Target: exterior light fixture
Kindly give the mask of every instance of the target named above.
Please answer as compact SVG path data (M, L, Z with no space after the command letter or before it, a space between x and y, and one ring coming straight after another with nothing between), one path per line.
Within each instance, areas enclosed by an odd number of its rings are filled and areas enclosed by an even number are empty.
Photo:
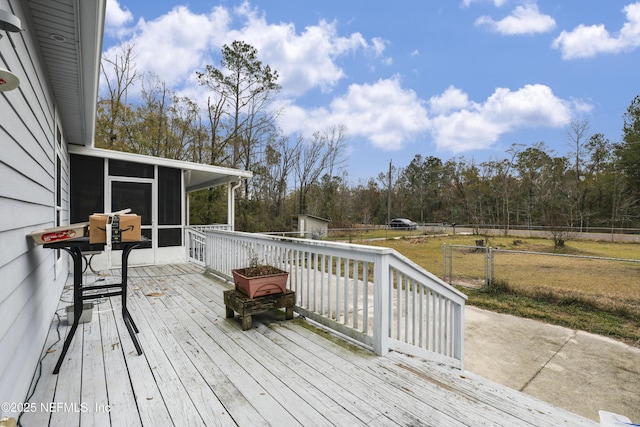
M13 32L17 32L21 31L21 23L20 19L6 10L0 9L0 30L8 31Z
M9 91L17 88L20 83L19 79L16 75L5 69L0 67L0 92Z
M0 9L0 30L12 32L17 32L21 31L21 23L20 19L11 13L3 9ZM20 82L19 78L14 74L0 66L0 92L9 91L15 89L19 86Z

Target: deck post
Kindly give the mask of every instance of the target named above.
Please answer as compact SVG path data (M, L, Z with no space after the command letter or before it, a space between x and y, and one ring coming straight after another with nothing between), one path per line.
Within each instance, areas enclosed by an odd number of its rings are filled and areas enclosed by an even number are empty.
M374 314L373 349L375 354L382 356L389 352L389 329L390 307L390 274L388 254L380 254L377 258L374 264Z
M458 360L459 360L460 364L459 368L464 371L464 323L465 325L464 318L465 309L464 311L464 305L454 304L453 329L454 336L453 339L453 357Z

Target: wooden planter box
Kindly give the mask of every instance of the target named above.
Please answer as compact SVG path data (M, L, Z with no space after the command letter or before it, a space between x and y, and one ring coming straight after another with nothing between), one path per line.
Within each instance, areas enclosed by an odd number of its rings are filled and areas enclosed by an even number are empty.
M252 298L268 295L283 293L285 292L289 273L280 269L279 273L260 276L250 277L245 276L245 269L243 268L232 270L233 278L237 289Z
M293 319L293 312L295 304L295 292L291 290L287 290L283 293L264 296L254 299L250 298L245 294L238 290L228 290L223 293L226 310L226 318L233 318L236 311L242 318L242 330L245 331L251 328L253 315L265 312L274 309L285 308L285 315L287 320Z

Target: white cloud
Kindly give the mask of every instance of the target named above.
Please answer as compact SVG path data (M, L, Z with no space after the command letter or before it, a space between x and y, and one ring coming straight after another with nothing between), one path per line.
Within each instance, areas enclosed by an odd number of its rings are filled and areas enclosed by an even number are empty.
M556 97L550 88L544 85L527 85L515 92L505 88L498 88L484 103L475 103L468 101L467 95L455 87L450 87L440 96L434 97L430 100L431 108L437 115L431 119L431 132L438 149L457 153L469 150L488 148L504 134L520 129L564 126L571 119L573 110L585 111L590 107L583 103L573 103Z
M471 4L480 2L485 1L487 1L493 3L496 7L500 7L505 4L508 0L463 0L462 2L462 6L465 7L469 7Z
M453 86L449 86L443 94L432 97L429 101L430 111L436 114L445 114L451 111L459 109L466 108L470 105L468 95L459 89Z
M386 47L386 42L381 38L376 37L372 39L372 43L374 52L375 52L375 56L378 57L382 56Z
M202 71L207 64L216 65L222 45L231 43L235 40L242 40L257 48L260 61L278 71L284 96L298 96L314 88L319 88L328 93L346 74L337 62L342 56L359 52L368 54L382 63L389 63L390 59L383 57L385 42L378 38L368 41L359 32L344 36L338 34L336 23L321 20L315 25L307 26L300 34L292 23L267 23L265 16L245 2L233 10L223 7L217 7L209 14L195 14L182 5L151 21L141 19L133 26L126 26L133 18L114 20L118 34L127 35L127 39L121 38L121 44L133 45L137 68L140 73L153 72L170 87L180 91L193 92L193 88L183 86L195 83L195 71ZM114 56L120 48L116 45L105 52L105 57ZM121 10L116 2L109 0L114 10ZM236 20L241 23L231 28L231 22Z
M526 4L517 6L510 15L498 21L488 16L482 16L475 21L475 26L486 26L495 32L506 35L534 34L548 32L555 28L556 24L554 19L547 15L541 14L536 3L528 3Z
M196 70L202 70L208 58L211 48L220 44L221 40L220 34L226 32L228 28L229 16L223 8L217 8L209 15L195 14L183 6L178 6L167 13L151 21L139 20L131 31L130 37L121 43L133 46L133 52L135 60L135 68L139 74L154 73L171 88L176 89L182 88L187 81L195 84L194 75ZM120 46L114 46L105 52L103 56L112 58L120 52ZM198 27L198 31L192 30Z
M294 25L290 23L268 24L264 18L249 13L247 23L242 29L230 31L228 35L229 42L236 39L240 39L257 48L261 60L279 72L281 85L285 95L300 95L313 88L320 88L327 93L346 75L343 69L337 64L336 59L344 55L361 50L380 49L379 45L370 46L361 34L355 33L347 37L339 36L335 24L322 20L316 25L306 27L302 33L297 33Z
M611 35L603 24L587 26L581 24L572 31L563 31L553 42L552 47L560 50L563 59L587 58L603 53L619 53L625 51L630 51L640 47L640 1L626 6L623 9L626 15L627 21L617 35Z
M582 100L565 100L556 96L548 86L539 84L527 85L515 91L505 88L498 88L483 102L473 102L465 92L453 86L448 87L442 94L431 97L427 102L420 99L413 90L402 87L398 78L380 80L373 84L351 85L345 95L335 99L328 108L305 109L290 102L285 106L281 124L286 134L297 132L309 133L340 123L346 124L350 136L367 138L375 147L387 150L396 150L430 132L434 143L439 151L458 153L472 150L489 148L505 134L519 130L549 127L563 127L578 114L585 114L591 112L592 106Z
M340 123L346 124L350 136L367 138L374 146L386 150L399 150L407 143L414 140L429 128L429 121L424 103L413 90L402 88L398 78L380 80L372 84L352 84L345 95L334 99L328 107L306 110L292 104L284 109L282 125L286 133L300 132L308 133Z
M283 88L283 94L287 96L298 96L314 88L319 88L325 92L329 92L342 79L346 77L345 71L336 62L340 57L358 52L367 53L378 59L383 63L389 63L390 59L382 57L387 43L378 37L368 41L358 32L345 36L338 35L337 22L321 20L315 25L306 26L300 34L292 23L269 24L264 15L250 9L246 2L244 7L236 11L247 20L242 29L229 32L229 40L241 39L257 48L263 61L278 71L281 78L279 82Z
M114 35L118 35L120 30L126 25L133 21L133 15L126 7L123 9L117 0L108 0L106 4L105 21L105 28L108 33Z

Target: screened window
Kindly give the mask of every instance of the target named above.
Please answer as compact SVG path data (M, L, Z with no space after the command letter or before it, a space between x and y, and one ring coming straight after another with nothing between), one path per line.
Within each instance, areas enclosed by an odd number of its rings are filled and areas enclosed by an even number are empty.
M158 247L178 246L182 245L182 228L165 228L158 230Z
M70 155L70 190L71 194L70 201L70 205L71 223L75 223L88 221L89 215L105 211L104 206L104 160L100 158L76 155Z
M181 170L177 169L162 167L158 167L158 220L160 225L180 225L182 221Z
M111 159L109 162L109 175L112 176L132 177L139 178L154 178L154 166L149 164L145 164Z

